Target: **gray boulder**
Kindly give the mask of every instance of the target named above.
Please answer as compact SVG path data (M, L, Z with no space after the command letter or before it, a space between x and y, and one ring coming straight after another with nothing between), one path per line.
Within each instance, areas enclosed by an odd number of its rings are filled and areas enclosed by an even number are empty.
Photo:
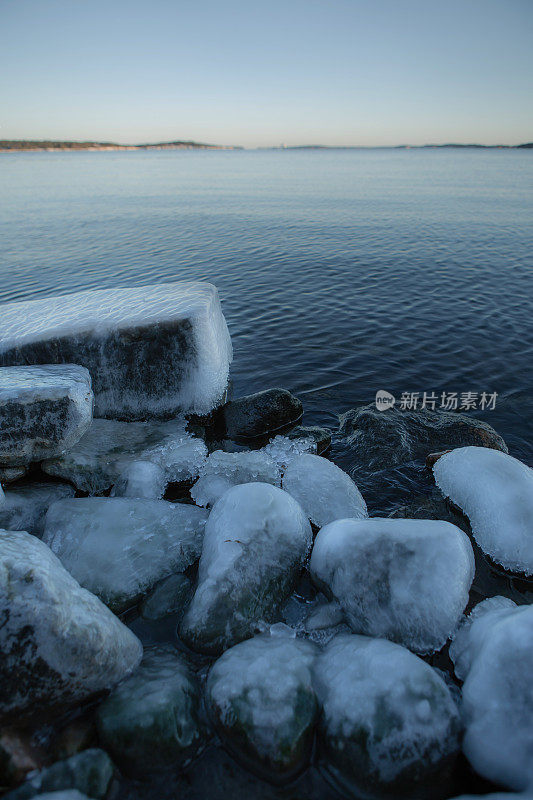
M0 529L25 531L41 538L44 531L44 522L49 506L57 500L74 497L75 491L71 485L51 482L37 482L13 486L5 492L5 503L0 509Z
M108 755L102 750L94 748L86 750L67 759L55 763L49 767L34 772L28 775L25 783L5 796L5 800L29 800L44 793L57 792L68 790L75 790L96 800L101 800L106 796L114 771L114 766Z
M91 389L91 379L87 370L73 364L34 366L0 367L0 464L11 467L25 465L31 462L56 457L69 450L80 439L91 424L94 398Z
M260 437L298 421L303 413L302 403L287 390L279 388L273 388L228 401L218 412L218 418L224 426L226 435L233 439L238 438L253 438Z

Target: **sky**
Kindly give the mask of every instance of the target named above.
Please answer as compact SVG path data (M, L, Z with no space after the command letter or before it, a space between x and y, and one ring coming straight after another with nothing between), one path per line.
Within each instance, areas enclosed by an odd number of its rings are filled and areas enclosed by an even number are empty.
M250 147L309 144L365 146L459 142L515 144L533 140L533 0L224 0L89 0L0 0L0 138L116 141L122 143L188 140Z

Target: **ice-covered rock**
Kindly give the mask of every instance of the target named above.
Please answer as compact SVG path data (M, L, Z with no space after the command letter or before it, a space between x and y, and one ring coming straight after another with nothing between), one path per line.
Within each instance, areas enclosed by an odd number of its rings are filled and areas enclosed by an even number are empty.
M25 531L39 537L43 534L45 516L50 505L57 500L74 497L75 491L71 485L51 482L36 482L10 487L5 494L5 503L0 509L0 528L17 531Z
M75 445L91 424L94 398L91 388L91 377L85 368L73 364L53 365L0 367L0 464L7 466L25 465L35 461L57 457Z
M296 422L302 417L303 409L300 400L285 389L273 388L228 401L218 412L218 418L222 423L226 433L231 439L246 438L257 438Z
M226 388L232 351L230 338L215 287L208 282L178 282L130 288L106 289L1 305L2 328L0 339L0 365L63 363L81 364L89 370L93 383L96 416L129 419L171 416L179 411L207 414L222 400Z
M453 450L441 456L433 467L435 481L442 492L468 516L475 540L486 554L507 569L533 575L533 470L518 460L505 453L481 447L466 447Z
M531 678L533 674L533 605L516 606L507 598L495 597L478 604L457 633L450 652L458 675L465 678L462 691L462 714L465 727L463 750L474 769L485 778L517 791L533 786L533 686Z
M0 531L0 648L0 718L14 716L18 719L21 714L58 704L80 702L94 694L111 687L131 672L140 661L143 649L139 641L93 594L81 588L44 543L28 533Z
M153 499L161 499L165 492L168 482L165 469L157 463L143 460L131 461L114 485L111 496Z
M263 447L261 451L277 464L282 471L296 458L306 453L317 454L317 445L315 440L312 436L291 438L290 436L280 435L276 435L268 444Z
M320 455L330 447L332 439L331 434L331 430L317 426L304 426L298 425L285 435L288 439L294 441L309 442L310 439L314 444L314 448L304 451Z
M200 695L197 680L176 650L168 645L147 650L140 666L134 674L116 688L98 709L97 723L100 740L121 769L136 776L159 769L174 768L184 765L197 753L203 742L204 731L200 718Z
M207 448L203 441L187 432L185 420L179 419L168 422L125 422L101 419L95 419L89 429L76 446L60 459L45 462L41 467L49 474L71 481L80 490L93 494L102 493L118 482L121 487L133 463L141 461L153 463L164 470L166 483L195 480L207 455Z
M231 487L214 505L206 525L196 591L180 625L180 637L193 649L210 654L219 654L225 649L253 635L260 621L272 622L291 591L295 580L310 548L312 539L310 525L299 504L283 490L265 483L249 483Z
M321 527L335 520L349 518L364 518L368 516L366 504L356 485L350 477L331 461L316 455L306 454L292 460L284 473L282 485L285 490L298 501L309 518L316 526Z
M445 796L447 774L459 749L460 720L455 703L443 679L426 663L403 647L385 640L353 635L340 635L330 642L315 662L315 684L322 713L320 724L320 748L325 768L348 795L369 798L381 797L432 798Z
M345 612L347 621L354 632L391 639L421 653L429 653L440 649L456 629L468 600L469 591L474 575L474 559L471 544L466 534L450 523L432 520L413 520L372 518L365 520L338 520L322 528L315 541L310 564L311 577L319 587L339 602Z
M46 517L43 540L59 558L65 567L81 585L94 593L115 612L123 611L139 600L158 581L170 574L183 571L200 557L207 513L192 505L170 503L166 501L128 498L83 498L58 501L50 507Z
M142 602L140 610L143 617L149 620L159 620L171 614L177 613L184 610L190 595L192 587L191 581L186 575L180 574L173 574L159 582L150 595Z
M271 780L289 779L305 766L310 756L317 710L317 705L312 680L312 665L317 651L311 642L280 635L261 635L236 645L224 653L210 670L206 690L207 706L223 741L244 765L263 773Z
M69 790L77 790L85 795L96 800L101 800L106 796L108 788L114 773L114 766L108 755L101 749L91 748L64 760L56 762L50 766L29 774L25 783L5 796L5 800L30 800L44 792L48 793Z
M253 451L230 453L217 450L210 455L200 470L200 478L192 488L190 492L192 499L200 506L212 506L217 499L228 489L235 485L252 482L260 482L269 483L279 487L281 482L280 472L276 463L264 451Z

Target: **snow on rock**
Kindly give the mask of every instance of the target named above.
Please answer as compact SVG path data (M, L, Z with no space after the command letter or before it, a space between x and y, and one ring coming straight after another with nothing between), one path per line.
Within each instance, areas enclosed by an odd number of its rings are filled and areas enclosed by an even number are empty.
M207 455L205 442L187 432L185 419L178 419L168 422L125 422L101 419L96 419L77 445L59 459L45 462L41 467L49 474L71 481L80 490L93 494L102 493L116 483L123 486L132 464L141 461L149 461L164 470L166 483L192 480L197 477Z
M61 703L78 703L96 693L110 688L133 670L141 659L142 647L138 639L92 594L81 587L44 543L26 532L0 531L0 659L0 718L14 717L18 720L21 714Z
M148 649L140 666L134 674L116 688L97 710L97 723L99 738L120 768L130 774L143 777L146 772L185 765L198 751L203 742L203 727L200 721L200 695L197 680L176 650L169 645Z
M474 538L484 552L506 569L533 575L533 470L518 460L505 453L481 447L462 447L443 454L433 466L435 480L442 493L463 511L469 518Z
M533 786L533 685L531 679L533 672L533 605L517 606L505 598L494 597L477 605L455 637L450 653L458 675L465 678L462 691L462 714L465 727L463 750L474 769L485 778L519 792Z
M436 797L435 786L445 786L447 774L459 749L460 716L451 694L444 681L433 668L403 647L385 640L347 634L338 636L329 643L315 662L315 685L322 712L319 735L320 748L325 767L345 792L361 797Z
M316 526L321 527L335 520L347 518L363 518L368 517L366 503L352 479L336 465L327 459L316 455L306 454L290 461L284 474L282 483L283 489L298 501L309 518Z
M217 499L228 489L235 485L252 482L260 482L269 483L279 487L281 482L280 472L276 463L263 451L252 451L231 453L218 450L210 454L206 462L200 469L200 478L192 488L190 492L192 499L200 506L212 506Z
M46 516L43 540L59 558L65 567L81 585L93 592L114 611L119 612L131 606L150 590L155 583L170 574L183 571L199 558L207 513L191 505L170 503L166 501L128 498L83 498L60 500L51 506Z
M151 417L168 417L179 411L207 414L224 398L232 355L231 341L215 287L207 282L182 282L127 288L106 289L1 305L2 331L0 337L0 365L11 365L34 363L71 363L84 365L92 375L96 416L136 420Z
M229 488L214 505L206 525L196 591L180 625L180 636L192 649L209 654L217 654L236 643L252 636L261 621L272 622L290 593L297 575L311 546L312 538L310 525L299 504L283 490L265 483L248 483Z
M474 557L468 536L452 524L445 521L371 518L366 520L343 519L329 524L320 531L315 541L310 564L311 575L318 587L337 600L345 612L347 621L354 632L391 639L421 653L429 653L440 649L456 629L468 600L468 595L474 574Z
M57 457L75 445L91 424L94 398L91 388L91 377L85 368L71 364L60 365L0 367L0 464L7 466L27 465L31 462Z
M165 492L168 482L164 468L158 464L144 460L138 460L130 463L118 479L113 488L110 496L118 496L151 499L161 499Z
M114 766L110 758L102 749L90 748L28 775L26 782L5 796L5 800L30 800L44 792L62 792L66 790L77 790L91 798L102 800L106 795L115 770Z
M312 681L312 664L317 652L313 643L291 637L291 632L284 635L275 625L270 634L257 636L239 644L226 651L210 670L206 690L207 705L223 741L244 765L265 774L269 780L288 780L307 764L311 752L317 708L316 699Z
M44 533L44 520L49 506L55 501L66 498L74 497L75 491L71 485L51 482L36 482L20 485L16 485L5 491L5 503L0 509L0 528L17 531L25 531L39 537Z

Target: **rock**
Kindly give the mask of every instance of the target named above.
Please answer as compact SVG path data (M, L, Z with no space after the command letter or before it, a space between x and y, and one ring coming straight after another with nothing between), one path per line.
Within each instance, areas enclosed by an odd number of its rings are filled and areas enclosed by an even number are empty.
M315 684L322 711L319 734L321 754L325 768L348 796L371 798L378 797L433 798L446 796L448 773L459 750L460 721L458 711L444 680L427 664L404 648L385 640L352 635L339 635L329 643L315 663Z
M200 557L207 513L191 505L170 503L166 501L125 498L83 498L58 501L50 507L46 519L43 540L59 558L65 567L82 586L95 594L115 612L121 612L132 606L160 580L170 574L183 571Z
M373 518L366 520L338 520L322 528L315 541L310 564L311 575L318 587L337 600L345 612L347 621L354 632L391 639L421 653L429 653L440 649L456 629L468 600L469 591L474 575L474 558L470 541L465 533L450 523L441 521Z
M110 496L152 499L162 499L165 492L168 482L164 467L150 461L138 460L130 463L118 479L113 488Z
M18 722L21 715L62 704L78 703L112 686L130 673L139 663L142 653L141 643L94 595L81 588L44 543L27 533L0 531L0 620L0 719L16 718Z
M224 426L226 433L231 439L240 438L257 438L296 422L302 417L303 411L301 402L287 390L278 388L273 388L229 401L218 411L218 418Z
M457 673L465 678L462 691L462 715L465 726L463 751L475 771L487 779L516 791L524 791L533 784L533 694L531 678L533 671L533 605L515 606L508 598L493 597L477 606L456 635L450 652Z
M416 411L401 411L396 408L380 411L373 404L351 410L340 416L339 435L344 438L354 457L355 466L364 470L379 470L426 457L428 453L466 445L476 445L508 452L506 444L491 426L468 415L450 412L422 410Z
M260 772L268 781L290 780L307 765L311 753L317 709L317 704L312 682L312 664L317 651L311 642L282 635L267 634L245 641L226 651L210 670L206 690L207 706L224 743L244 766Z
M310 440L314 442L316 448L312 452L318 456L329 449L332 440L331 433L329 429L316 426L304 426L298 425L291 430L287 435L288 440L300 441L299 440L306 442Z
M200 559L197 589L180 625L180 637L193 649L206 654L219 654L225 649L253 635L259 623L274 621L283 603L290 593L311 545L312 538L310 525L299 504L283 490L264 483L249 483L232 487L214 505L206 525L202 554Z
M101 749L89 749L29 775L26 782L6 796L6 800L29 800L38 796L42 793L57 792L67 790L77 790L88 797L100 800L105 797L114 772L114 766L108 755Z
M130 288L106 289L1 305L2 330L0 341L0 365L67 363L81 364L88 369L92 377L96 416L136 420L154 417L170 417L179 411L207 414L224 398L233 349L215 286L208 283L181 282Z
M428 469L432 469L434 465L440 458L440 457L449 452L451 452L450 450L440 451L442 452L429 453L426 457L425 464Z
M6 485L14 482L22 478L27 474L28 470L28 466L18 466L16 467L0 466L0 483Z
M169 615L183 611L190 597L192 586L190 579L186 576L182 574L174 574L164 579L157 585L149 596L141 604L141 614L145 619L152 620L159 620Z
M4 788L9 785L19 783L25 778L26 774L39 768L42 760L42 755L32 743L29 736L15 729L3 728L0 731L0 787Z
M91 379L87 369L71 364L58 365L5 367L0 368L0 464L10 467L27 465L31 462L57 457L75 445L91 424L94 398L91 389Z
M337 466L329 460L316 455L306 454L292 460L285 471L282 483L283 489L298 501L310 520L319 527L339 519L350 518L364 518L368 516L366 504L354 481Z
M464 447L452 451L444 455L434 464L433 471L436 483L444 496L448 498L468 516L474 538L483 551L508 570L533 575L533 470L508 454L477 447Z
M54 502L60 499L74 497L75 491L71 485L49 482L36 482L15 486L5 492L5 504L0 509L0 528L17 531L25 531L41 538L44 531L44 520L49 506Z
M132 464L140 461L153 463L164 470L166 482L190 481L197 477L207 455L207 449L204 442L188 433L183 418L164 423L123 422L96 418L90 428L77 445L60 459L46 462L41 467L49 474L71 481L81 491L96 494L104 492L117 483L121 486Z
M281 482L280 472L278 466L268 455L261 451L253 451L233 453L227 453L219 450L210 454L206 462L201 468L200 477L189 493L197 505L204 506L211 506L231 487L238 484L253 482L260 482L269 483L279 487Z
M97 722L100 739L120 767L129 774L142 776L147 772L186 765L197 753L203 742L203 730L200 718L200 697L198 683L178 652L169 646L148 650L139 669L113 692L98 709Z

